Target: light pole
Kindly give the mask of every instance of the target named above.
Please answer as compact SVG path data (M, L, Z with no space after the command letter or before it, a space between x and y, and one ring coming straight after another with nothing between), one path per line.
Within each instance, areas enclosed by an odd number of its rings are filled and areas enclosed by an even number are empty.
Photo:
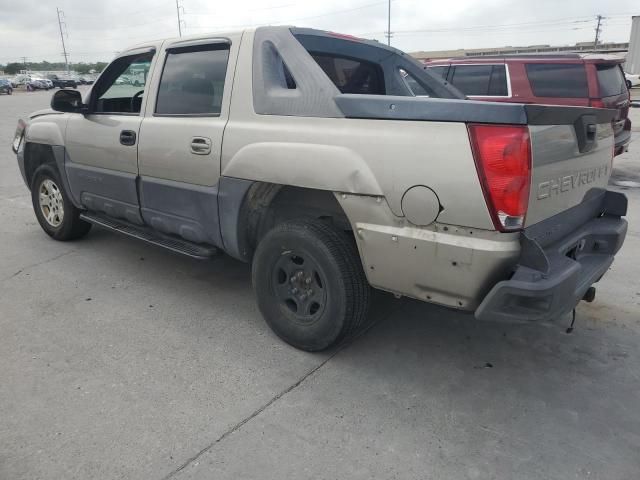
M389 47L391 44L391 0L388 0L388 23L387 36L387 40Z

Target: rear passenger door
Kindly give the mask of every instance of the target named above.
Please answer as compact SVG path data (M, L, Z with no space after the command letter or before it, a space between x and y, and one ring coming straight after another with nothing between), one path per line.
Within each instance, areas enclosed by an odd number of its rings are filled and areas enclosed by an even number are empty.
M152 81L152 89L145 117L141 125L138 164L140 177L139 186L141 213L145 223L164 233L175 234L193 242L220 245L217 198L223 132L227 122L233 75L233 67L239 35L237 39L227 38L193 42L176 41L165 45Z

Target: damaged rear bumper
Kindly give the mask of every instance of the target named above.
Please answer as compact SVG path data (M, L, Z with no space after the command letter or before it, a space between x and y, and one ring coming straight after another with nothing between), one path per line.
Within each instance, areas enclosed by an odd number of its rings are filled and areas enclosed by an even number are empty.
M552 320L572 310L583 297L591 285L599 280L608 269L626 237L627 223L622 217L627 213L627 199L623 194L607 191L575 207L525 230L521 238L521 252L517 267L509 279L498 283L491 289L475 312L476 318L482 320L515 321L547 321Z

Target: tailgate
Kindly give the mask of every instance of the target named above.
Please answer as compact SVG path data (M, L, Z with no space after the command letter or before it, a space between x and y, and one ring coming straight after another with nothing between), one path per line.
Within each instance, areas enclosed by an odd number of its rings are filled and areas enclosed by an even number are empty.
M611 172L611 164L613 156L614 136L612 121L617 112L612 110L573 107L535 106L526 106L531 141L532 161L532 177L530 194L525 226L530 226L575 206L594 195L603 194L606 189Z

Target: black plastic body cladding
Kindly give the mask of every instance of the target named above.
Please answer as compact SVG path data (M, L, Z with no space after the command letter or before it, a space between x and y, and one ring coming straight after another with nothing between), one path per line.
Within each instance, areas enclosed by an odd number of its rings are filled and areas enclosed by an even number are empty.
M615 110L598 109L583 107L543 106L466 100L394 96L340 94L333 99L347 118L355 118L389 120L429 121L500 124L529 125L571 125L583 115L593 115L598 123L608 123L615 117Z

